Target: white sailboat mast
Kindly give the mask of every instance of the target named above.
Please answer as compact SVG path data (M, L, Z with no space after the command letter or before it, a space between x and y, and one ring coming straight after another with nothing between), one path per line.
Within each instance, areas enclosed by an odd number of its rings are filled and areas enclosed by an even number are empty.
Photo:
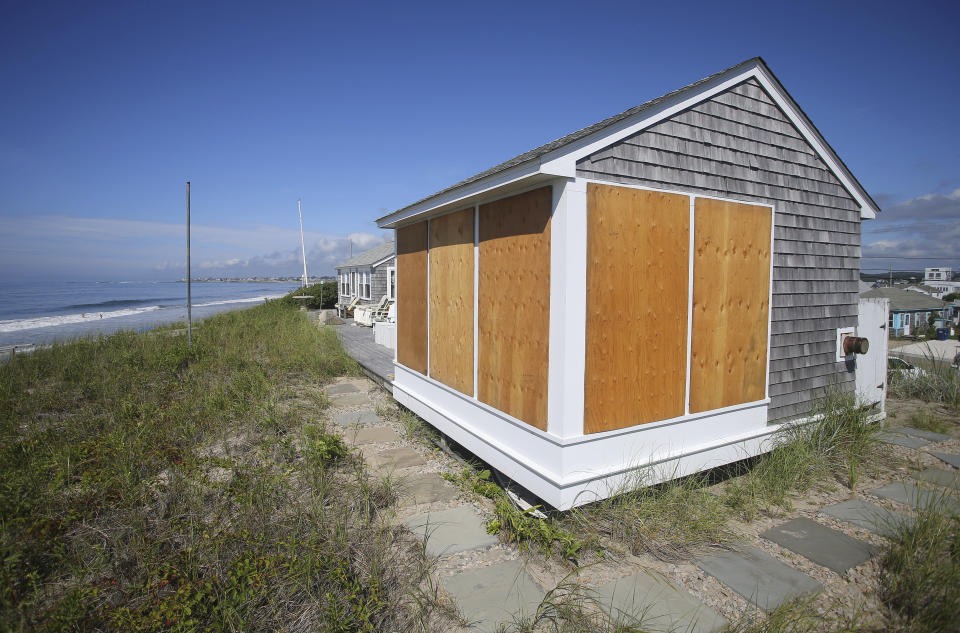
M303 285L305 288L308 284L307 267L306 261L302 219L301 201L298 197L298 212L300 224L301 245L303 260Z

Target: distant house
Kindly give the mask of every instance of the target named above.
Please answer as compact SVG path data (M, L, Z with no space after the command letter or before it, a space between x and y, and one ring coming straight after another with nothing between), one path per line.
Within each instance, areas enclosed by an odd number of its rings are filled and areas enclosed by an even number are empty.
M361 304L377 302L385 295L391 300L395 300L396 290L396 274L394 241L389 241L359 254L336 266L338 276L339 304L346 305L358 297Z
M925 268L924 285L931 288L930 294L938 299L942 299L945 295L957 292L960 292L960 281L952 281L953 273L952 268L942 267Z
M927 327L931 313L937 318L945 318L948 304L941 300L919 292L894 288L878 288L859 294L863 298L886 298L890 300L890 308L888 326L890 336L899 336L908 335L915 331L917 327Z

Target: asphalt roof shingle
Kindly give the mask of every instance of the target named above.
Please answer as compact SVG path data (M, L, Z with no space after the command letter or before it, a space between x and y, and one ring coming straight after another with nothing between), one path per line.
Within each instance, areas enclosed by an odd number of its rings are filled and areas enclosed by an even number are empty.
M346 267L365 266L369 266L394 255L394 241L388 241L361 253L336 266L337 269Z
M890 300L890 309L899 311L920 310L934 310L946 307L947 303L923 293L895 288L879 288L860 293L862 298L886 298Z

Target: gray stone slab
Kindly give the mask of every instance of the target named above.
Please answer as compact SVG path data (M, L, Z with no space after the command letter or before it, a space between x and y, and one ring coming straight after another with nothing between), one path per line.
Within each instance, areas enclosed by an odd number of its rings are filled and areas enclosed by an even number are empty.
M955 512L960 510L960 503L955 498L945 495L941 492L919 488L915 485L895 482L868 492L872 494L884 498L893 500L912 507L916 509L934 507L946 509Z
M370 404L370 400L366 394L357 392L359 393L345 393L335 394L329 397L332 403L337 406L355 406L368 405Z
M912 473L912 477L918 480L949 488L960 489L960 473L936 468L928 468L923 471Z
M426 539L426 548L429 555L438 556L453 554L460 552L484 548L494 545L500 541L497 537L486 532L486 521L470 507L464 506L442 511L425 513L406 519L404 522L413 532Z
M786 565L758 548L746 546L740 549L698 559L695 563L706 572L728 586L746 599L762 609L770 611L792 598L813 593L822 588L819 583L802 572Z
M886 443L916 449L918 449L930 444L930 441L925 439L891 431L884 431L877 434L877 439Z
M674 587L662 576L653 572L641 572L613 581L602 586L595 593L597 602L616 624L636 625L652 633L682 631L689 633L708 633L723 629L727 624L726 620L687 591Z
M402 478L401 482L404 489L400 499L400 506L405 507L436 502L453 500L458 497L459 492L457 488L437 474L430 473L406 476Z
M344 439L349 443L357 446L369 444L384 443L400 441L401 437L392 428L386 427L355 427L344 430Z
M936 452L930 451L929 454L954 467L960 469L960 455L950 453Z
M441 587L455 598L461 613L472 625L473 630L495 632L499 623L512 621L514 617L530 616L535 612L545 593L523 568L522 561L516 560L480 568L471 569L441 580Z
M360 392L360 389L355 385L348 383L341 383L337 384L331 385L326 388L326 392L328 396L337 395L335 394L355 393Z
M835 518L865 529L882 536L891 536L901 525L913 525L913 518L860 499L851 499L843 502L822 508L822 512Z
M845 573L850 569L864 563L877 553L876 547L806 518L797 518L767 530L759 535L839 574Z
M891 431L900 433L928 440L935 443L951 439L953 438L949 435L910 427L891 427Z
M354 425L380 424L383 420L371 410L362 410L360 411L342 412L334 415L334 422L339 425L346 427Z
M391 471L424 464L427 462L417 452L408 447L398 447L400 448L387 449L378 452L363 450L364 455L371 467L380 470L386 470Z

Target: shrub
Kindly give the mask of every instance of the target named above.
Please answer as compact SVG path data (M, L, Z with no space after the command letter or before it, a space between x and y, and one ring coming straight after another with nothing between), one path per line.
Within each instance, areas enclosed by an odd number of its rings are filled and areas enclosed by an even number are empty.
M302 300L308 309L330 309L334 307L339 297L337 285L336 281L328 281L314 284L296 289L280 299L283 303L299 307ZM308 295L312 298L305 300L291 298L296 295Z

